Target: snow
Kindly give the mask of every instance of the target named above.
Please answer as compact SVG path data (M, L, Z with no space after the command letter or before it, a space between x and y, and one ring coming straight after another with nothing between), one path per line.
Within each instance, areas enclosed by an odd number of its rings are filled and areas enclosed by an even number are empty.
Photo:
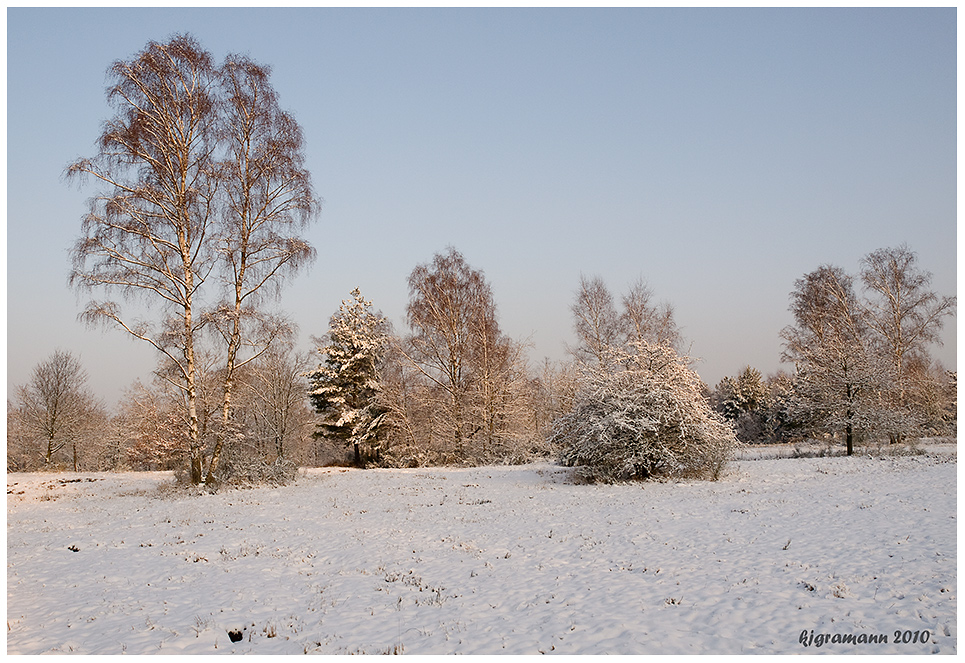
M720 481L581 485L570 481L571 471L552 464L464 469L359 470L305 469L294 485L192 496L165 486L174 480L168 473L7 474L7 653L66 653L105 654L318 653L493 654L866 653L957 653L956 448L952 443L912 456L746 459L732 463ZM928 642L895 643L895 633L928 631ZM801 633L812 631L832 642L800 644ZM887 635L887 643L863 643L870 636ZM833 641L834 635L856 637L856 644ZM240 631L241 641L231 642L228 631Z

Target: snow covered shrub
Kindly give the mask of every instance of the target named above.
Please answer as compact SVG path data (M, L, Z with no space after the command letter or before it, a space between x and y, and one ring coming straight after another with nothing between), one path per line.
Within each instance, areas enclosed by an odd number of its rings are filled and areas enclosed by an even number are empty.
M610 349L602 362L592 365L584 365L580 391L572 410L557 420L550 440L561 449L560 462L567 466L576 466L587 479L599 481L616 481L634 479L686 477L717 479L737 442L733 430L709 405L703 395L703 384L686 360L671 347L640 340L628 344L627 349Z
M218 468L214 482L208 483L207 490L214 490L231 487L244 488L261 485L282 486L294 482L298 473L298 466L293 460L283 457L278 457L273 460L251 453L250 445L236 445L227 449ZM177 484L191 484L190 468L183 464L174 471Z
M298 467L294 462L286 458L280 457L272 461L240 454L231 458L223 464L224 473L219 482L225 485L244 487L266 484L271 485L285 485L294 481L297 477Z

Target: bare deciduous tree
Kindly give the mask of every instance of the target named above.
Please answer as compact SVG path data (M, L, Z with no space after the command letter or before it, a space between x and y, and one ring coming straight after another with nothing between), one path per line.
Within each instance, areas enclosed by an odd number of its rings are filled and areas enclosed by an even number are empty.
M138 381L128 388L118 406L118 413L113 422L114 432L119 438L128 466L137 470L171 470L188 451L189 443L181 407L176 396L180 391L171 392L171 387L166 382L160 381L149 387Z
M957 413L956 390L956 373L947 371L939 362L930 362L926 357L921 360L909 360L906 364L904 370L905 387L903 393L907 409L917 413L921 420L922 428L932 435L955 435Z
M940 341L939 333L945 316L954 314L956 298L939 296L930 289L931 275L917 268L917 255L905 246L878 250L864 257L860 274L868 299L860 301L854 291L854 278L838 268L824 266L797 281L791 308L797 323L781 332L785 342L784 360L795 362L794 390L786 412L806 428L844 431L849 455L857 431L888 436L894 442L928 429L947 430L952 418L947 416L944 393L947 376L942 369L932 367L927 345Z
M584 364L595 362L599 366L605 361L611 351L635 342L645 341L678 349L682 339L673 314L673 307L668 303L654 304L652 290L641 278L634 282L622 299L623 310L618 313L611 293L600 277L588 278L582 275L576 301L571 308L574 318L574 328L579 344L571 352L578 361Z
M391 451L393 461L397 464L404 466L423 464L416 457L423 453L429 439L422 443L420 438L429 427L422 425L424 420L421 398L425 390L421 379L421 373L409 358L411 351L407 352L402 348L402 341L395 337L390 337L386 350L383 372L381 377L382 389L382 401L387 409L387 436L386 445Z
M524 457L535 433L535 422L526 407L530 389L522 345L505 336L500 330L493 294L482 272L469 267L462 255L452 248L434 256L432 263L416 266L409 278L411 296L407 316L412 333L401 342L394 344L390 354L405 359L400 363L389 359L385 395L390 418L403 440L399 452L407 459L400 462L421 463L431 457L443 462L480 462Z
M68 177L86 176L97 180L107 191L92 200L81 237L73 249L72 284L87 290L102 289L131 300L140 299L162 315L155 323L137 321L114 301L91 302L85 315L88 320L110 322L154 346L167 360L163 377L183 391L187 414L191 482L214 481L225 442L231 433L231 397L235 371L292 330L282 317L265 312L263 294L276 293L285 279L314 258L314 251L298 232L315 217L318 206L303 160L301 131L292 117L279 109L276 94L268 82L269 70L243 57L231 56L221 68L191 36L177 36L165 44L153 42L132 59L112 65L109 98L117 110L99 139L99 152L93 159L81 159L68 167ZM198 358L202 328L214 329L224 342L220 426L209 458L199 410ZM213 273L220 274L224 297L220 300L210 289Z
M446 393L445 411L446 417L445 426L455 454L462 454L464 441L474 433L467 415L470 388L469 379L474 354L480 346L480 332L486 325L481 321L494 306L491 290L481 271L473 270L455 249L450 248L445 254L436 254L430 264L417 265L408 278L411 296L408 308L408 321L413 332L409 339L409 358L424 377Z
M518 415L519 408L524 405L522 397L525 392L524 382L526 378L521 345L498 333L498 326L494 326L487 332L481 333L475 378L478 401L476 405L481 416L481 443L480 456L485 457L501 456L500 448L511 446L511 438L523 433L521 428L507 424Z
M242 380L244 399L241 408L249 422L248 436L256 447L257 452L272 462L282 459L295 459L305 455L303 447L307 446L312 439L314 423L306 400L307 384L304 375L312 363L307 355L294 352L289 346L272 347L246 366Z
M278 338L290 336L290 326L282 319L267 314L258 300L267 291L277 293L286 278L314 259L315 251L298 233L316 216L318 208L309 173L304 167L303 141L300 127L291 115L279 109L277 96L269 81L270 69L241 56L229 56L220 72L226 102L220 137L227 154L219 169L226 203L221 211L218 249L224 264L229 299L218 308L217 327L225 342L226 352L223 380L222 429L212 454L206 481L214 480L223 446L231 432L231 397L235 370L260 355Z
M605 361L608 351L618 345L621 327L620 320L615 308L612 296L602 279L598 277L589 278L582 276L576 302L572 307L576 334L579 344L573 352L578 361L586 363L594 360L599 366Z
M874 416L872 400L883 384L881 368L870 346L869 333L853 288L853 278L838 267L823 266L798 280L792 296L791 308L796 324L785 328L781 334L785 341L784 359L795 364L797 371L796 389L802 403L810 412L813 419L830 429L844 431L848 456L853 454L856 428L867 425L869 418Z
M917 267L917 255L907 247L903 246L874 251L862 260L861 278L870 297L866 309L866 322L876 334L882 351L888 358L897 391L897 405L905 406L905 393L909 387L908 370L911 362L928 362L928 344L942 342L939 334L946 316L953 315L956 305L956 297L941 297L929 289L932 274Z
M68 352L57 350L51 357L34 368L30 381L16 390L16 410L22 432L27 435L34 452L41 458L44 468L52 467L60 451L67 450L74 470L78 470L80 455L86 437L90 437L95 424L103 419L103 408L87 391L87 374L77 359Z
M674 308L670 303L652 304L653 291L641 278L632 285L623 299L623 312L620 318L623 332L629 342L639 341L667 345L679 351L681 336L673 315Z
M24 425L21 413L14 401L7 399L7 435L6 442L7 464L7 472L13 472L28 471L31 467L35 454L31 444L31 435Z
M188 410L192 481L202 481L202 445L196 408L195 344L202 321L196 306L198 293L213 267L212 238L213 209L217 183L214 155L217 122L216 73L211 57L194 39L182 35L165 44L152 42L130 61L116 61L109 71L112 81L108 96L117 111L99 138L99 153L92 159L80 159L67 169L68 177L92 176L108 189L92 200L83 224L83 235L74 246L71 284L87 290L98 289L161 306L164 315L159 325L130 319L114 301L91 302L85 314L88 322L108 321L155 347L177 367L177 386L185 391Z
M549 439L553 422L573 408L579 391L579 381L576 368L572 362L552 362L548 359L544 359L539 371L532 382L532 413L535 429L540 439Z

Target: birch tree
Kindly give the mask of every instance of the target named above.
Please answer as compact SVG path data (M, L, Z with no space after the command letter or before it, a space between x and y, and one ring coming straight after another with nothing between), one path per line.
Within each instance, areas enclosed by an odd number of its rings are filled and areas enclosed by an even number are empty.
M469 414L470 378L474 356L480 346L480 333L485 327L483 319L495 306L490 288L482 272L471 268L460 253L451 248L444 253L436 254L430 264L418 265L409 276L410 300L407 311L409 325L413 332L409 337L407 357L423 376L446 394L445 402L441 404L446 416L444 424L454 453L463 455L465 440L479 430L471 426Z
M291 329L284 319L267 313L262 304L266 294L277 294L285 280L314 259L315 251L299 233L316 217L318 207L309 173L304 167L304 148L301 129L293 117L280 109L277 96L269 81L270 70L245 57L229 56L219 72L225 101L219 136L226 154L218 169L225 201L220 214L218 253L222 264L227 297L213 316L225 346L221 429L209 465L206 481L214 480L224 445L231 434L231 402L235 371L267 350L276 339L290 336Z
M853 278L837 267L823 266L796 281L796 289L791 295L795 324L784 329L781 334L785 341L784 359L794 363L796 368L796 393L799 403L814 422L830 431L843 432L848 455L853 455L856 430L870 428L875 414L876 398L886 381L871 345L869 331L853 286Z
M460 253L451 248L444 253L436 254L431 263L417 266L409 276L410 294L408 320L412 333L393 348L406 362L393 375L405 382L408 393L401 399L400 383L393 380L390 420L402 423L409 439L431 450L430 455L443 462L481 462L524 457L537 429L529 408L530 388L522 344L506 336L499 327L497 309L491 289L482 271L471 268ZM409 458L420 455L406 452Z
M601 277L581 277L575 303L570 307L574 317L574 329L579 343L572 353L578 362L586 364L593 362L601 366L613 350L620 347L629 348L631 344L643 341L679 349L682 339L674 317L674 308L668 303L657 304L653 300L653 291L641 278L633 283L621 299L622 309L618 312L613 296Z
M188 410L188 435L192 482L202 482L203 444L198 425L195 347L203 321L199 309L199 292L213 268L212 231L218 179L214 156L218 114L216 69L210 55L190 36L179 36L165 44L153 42L131 60L120 60L111 65L108 99L116 112L98 139L99 152L92 158L78 160L67 168L68 177L97 180L104 190L91 200L89 212L84 218L81 238L73 245L71 283L84 291L102 290L109 295L119 295L129 303L139 299L162 313L159 322L138 320L115 300L91 301L83 315L89 322L106 322L153 346L176 367L175 385L184 392Z
M169 385L160 382L147 387L137 380L126 391L118 406L118 413L113 422L115 434L121 438L120 443L130 467L137 470L171 470L189 449L178 400L172 397Z
M482 319L485 326L480 332L473 375L474 389L476 396L477 434L481 436L474 454L481 462L502 458L520 458L521 446L535 429L535 422L526 420L531 408L528 379L523 352L525 346L500 333L494 309Z
M247 395L245 408L261 452L277 459L294 459L311 435L311 413L305 398L307 383L304 375L310 364L307 354L294 352L290 347L273 347L248 365L243 384Z
M894 380L896 405L902 408L907 405L907 394L912 382L909 378L909 369L916 364L928 363L928 345L942 342L939 333L947 316L955 315L956 297L940 296L930 289L932 274L917 267L917 255L905 245L899 247L882 249L872 252L862 260L861 279L868 295L865 311L865 320L876 336L880 351L887 358Z
M628 342L646 341L652 343L667 345L678 350L682 340L679 329L674 318L674 307L668 303L657 304L653 302L653 291L642 279L638 279L630 287L622 299L623 309L620 319L623 334Z
M167 43L150 42L133 60L116 62L110 69L111 84L108 97L116 112L99 139L97 156L77 161L68 167L68 177L92 179L102 187L84 220L82 237L74 244L71 284L86 291L101 290L130 304L139 301L160 314L155 320L139 320L114 299L91 302L83 316L90 322L109 322L154 347L166 360L161 376L183 392L187 416L190 476L193 483L215 482L223 448L233 432L231 406L235 371L293 331L282 316L268 313L268 303L286 280L314 258L314 250L299 234L317 216L318 206L304 162L302 135L292 116L280 110L276 94L269 82L269 69L241 56L229 56L221 67L191 36L177 36ZM210 456L199 410L199 350L202 331L211 329L223 342L220 421Z
M621 321L614 304L612 295L602 279L598 277L588 278L582 275L576 301L571 308L574 318L574 327L579 344L573 352L576 359L582 363L596 362L599 366L603 364L609 351L620 342Z

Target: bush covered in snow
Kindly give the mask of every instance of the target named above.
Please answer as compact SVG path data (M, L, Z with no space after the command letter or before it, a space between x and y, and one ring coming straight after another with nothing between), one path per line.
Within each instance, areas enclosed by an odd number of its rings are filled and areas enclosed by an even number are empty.
M219 466L215 483L208 485L207 490L216 490L220 488L246 488L262 485L283 486L295 481L298 474L298 465L290 459L282 457L271 460L251 455L231 446ZM181 466L174 473L179 484L190 484L189 467Z
M580 391L572 410L557 420L551 440L561 449L560 460L565 466L576 466L587 479L600 481L680 477L718 478L737 441L731 427L711 409L703 395L703 386L697 374L689 368L688 361L669 346L634 340L624 349L610 349L604 361L593 365L584 365Z

